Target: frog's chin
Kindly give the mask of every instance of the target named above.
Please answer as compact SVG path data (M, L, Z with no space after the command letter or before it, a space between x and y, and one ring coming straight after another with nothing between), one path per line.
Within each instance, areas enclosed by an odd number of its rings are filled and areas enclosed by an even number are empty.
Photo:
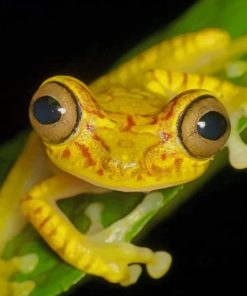
M106 191L110 191L131 192L139 192L148 193L152 191L166 189L166 188L170 188L176 186L182 185L186 183L190 182L198 178L199 176L194 177L190 179L182 180L164 183L165 182L157 184L148 186L137 186L137 187L120 184L110 184L106 182L105 183L100 180L95 180L88 177L79 175L74 172L72 172L61 170L62 172L66 174L66 173L75 177L83 182L86 182L98 188L106 189Z

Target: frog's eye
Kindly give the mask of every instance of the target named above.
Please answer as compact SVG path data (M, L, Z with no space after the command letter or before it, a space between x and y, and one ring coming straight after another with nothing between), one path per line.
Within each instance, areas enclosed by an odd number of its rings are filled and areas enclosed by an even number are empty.
M216 98L206 95L197 98L186 108L180 117L178 124L178 133L180 140L185 148L191 156L199 158L210 157L220 150L228 139L230 132L230 121L227 112L224 107Z
M78 102L71 91L65 86L59 83L55 82L51 82L44 85L40 87L33 97L30 104L29 113L30 120L32 125L39 135L42 138L46 141L52 143L60 143L67 139L70 135L74 133L79 123L81 116L81 110Z

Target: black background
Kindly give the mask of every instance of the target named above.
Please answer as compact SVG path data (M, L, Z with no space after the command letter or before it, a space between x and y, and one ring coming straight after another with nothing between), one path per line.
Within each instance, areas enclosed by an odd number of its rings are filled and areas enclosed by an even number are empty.
M26 1L2 0L0 14L0 64L1 70L0 89L1 106L0 110L1 132L1 141L11 138L19 131L29 126L27 114L28 103L32 94L42 81L49 76L60 74L66 74L78 77L85 82L90 81L105 71L114 61L144 38L166 25L177 17L195 1L190 0L156 1L101 1ZM126 289L107 283L100 279L95 279L73 291L71 295L138 295L145 292L161 295L209 295L216 293L221 295L228 292L236 296L246 290L247 226L247 210L246 195L243 191L247 173L227 168L219 174L169 219L153 229L141 243L156 249L166 249L172 253L174 259L172 267L167 276L156 281L143 274L138 284Z

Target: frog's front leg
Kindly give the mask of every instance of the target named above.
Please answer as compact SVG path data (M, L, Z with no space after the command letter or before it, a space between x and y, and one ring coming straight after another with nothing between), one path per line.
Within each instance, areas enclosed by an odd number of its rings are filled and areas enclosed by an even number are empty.
M111 282L125 282L130 277L131 270L128 265L134 263L153 263L158 257L150 250L146 248L137 247L129 243L117 241L109 243L83 234L79 232L59 209L56 204L56 200L69 197L84 192L99 192L104 190L82 181L69 175L65 174L50 178L34 187L22 200L22 209L26 217L30 221L43 237L54 251L60 255L66 262L85 272L103 277Z

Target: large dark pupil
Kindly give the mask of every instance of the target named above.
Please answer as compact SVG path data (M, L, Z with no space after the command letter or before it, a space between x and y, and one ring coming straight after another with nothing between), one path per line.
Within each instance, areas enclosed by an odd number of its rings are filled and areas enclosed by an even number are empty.
M211 140L216 140L223 136L227 129L227 121L225 117L222 114L215 111L210 111L202 116L197 123L197 130L199 135L206 139Z
M43 96L36 100L33 105L32 110L33 108L33 114L37 121L41 124L52 124L57 122L61 119L63 109L57 100L50 96Z

